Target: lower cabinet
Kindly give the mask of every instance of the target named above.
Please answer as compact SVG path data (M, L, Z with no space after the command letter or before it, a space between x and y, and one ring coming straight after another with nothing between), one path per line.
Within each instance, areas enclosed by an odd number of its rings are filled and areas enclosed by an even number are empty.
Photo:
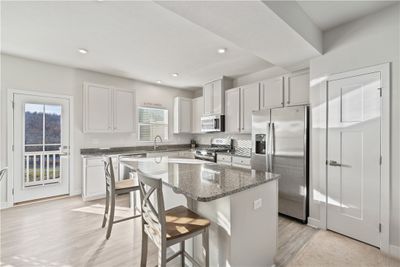
M82 165L83 175L82 174L83 179L82 198L84 201L88 201L106 197L105 196L105 179L103 157L84 157ZM170 151L148 152L145 157L160 157L164 156L186 158L190 158L194 159L194 153L190 150L183 150L179 151ZM116 181L121 180L120 176L124 176L123 171L119 172L119 159L118 155L116 155L111 157Z
M220 164L237 167L249 169L251 168L250 159L250 158L238 156L222 154L217 154L217 163Z
M103 157L91 157L87 158L83 158L83 184L82 197L84 201L88 201L105 197L105 179L104 168ZM112 159L113 166L115 178L117 181L119 178L119 166L118 157L115 155Z

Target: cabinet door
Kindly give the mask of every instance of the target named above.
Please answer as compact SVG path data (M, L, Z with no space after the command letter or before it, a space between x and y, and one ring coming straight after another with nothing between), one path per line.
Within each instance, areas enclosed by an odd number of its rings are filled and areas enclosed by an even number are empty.
M114 111L113 128L115 132L134 132L135 128L135 97L134 92L118 89L114 89Z
M184 133L191 133L191 121L192 107L192 103L191 99L183 98L181 98L180 101L180 113L179 111L180 123L179 132Z
M205 85L204 85L203 89L204 105L204 115L208 115L213 113L213 97L214 99L213 92L213 83L209 83Z
M224 103L225 93L223 89L222 82L222 80L218 80L213 82L213 114L224 114Z
M252 84L241 87L241 124L240 122L241 128L241 132L248 133L252 132L251 131L252 123L252 112L254 111L258 111L260 107L259 102L260 102L259 95L259 83L255 83L257 84Z
M85 84L84 91L84 132L112 132L112 93L113 89L112 88L99 85L91 84Z
M225 132L231 133L235 133L240 132L240 117L241 119L240 110L240 88L236 88L225 91Z
M201 133L201 117L203 113L204 104L203 99L203 97L199 97L192 100L192 133Z
M264 109L274 108L279 107L283 107L284 103L284 77L279 77L277 78L269 79L262 82L262 99L261 108Z
M286 80L285 89L286 106L300 105L305 104L309 104L309 72L302 72L300 73L295 73L287 76Z

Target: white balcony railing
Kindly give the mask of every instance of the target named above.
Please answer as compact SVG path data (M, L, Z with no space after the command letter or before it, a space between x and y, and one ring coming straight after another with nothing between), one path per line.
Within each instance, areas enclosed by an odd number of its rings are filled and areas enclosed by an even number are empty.
M40 151L38 152L24 152L25 172L24 186L26 187L42 185L53 183L58 183L61 181L60 168L61 168L60 161L60 151Z

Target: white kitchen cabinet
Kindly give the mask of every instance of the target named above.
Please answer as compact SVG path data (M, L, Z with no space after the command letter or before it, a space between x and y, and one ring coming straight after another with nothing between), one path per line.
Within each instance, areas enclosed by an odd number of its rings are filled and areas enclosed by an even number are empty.
M207 115L212 114L214 110L213 107L213 97L214 99L213 92L213 83L211 82L212 83L205 84L203 87L204 109L204 114Z
M284 78L285 77L282 76L278 77L262 81L260 85L260 89L261 99L260 108L263 109L275 108L284 106Z
M285 99L285 106L291 106L309 104L309 90L310 88L309 83L310 83L309 78L309 74L308 70L289 74L285 78L285 93L284 91Z
M260 100L259 83L255 83L255 84L246 85L241 87L241 130L239 130L243 133L250 133L252 128L252 112L254 111L258 111L260 108Z
M232 133L239 133L241 128L240 127L241 116L240 107L240 89L239 87L237 88L230 89L225 92L225 132Z
M113 132L112 118L113 120L112 111L113 104L111 100L112 99L113 89L109 87L100 85L92 84L85 84L84 89L84 97L83 95L84 103L84 132Z
M203 115L204 111L204 104L203 97L198 97L193 99L192 100L192 133L201 133L201 116Z
M231 166L232 160L232 156L223 154L218 154L217 152L217 163L220 164L227 165Z
M89 157L87 158L83 158L83 184L82 197L84 201L87 201L102 198L105 196L105 178L103 158L101 157ZM117 182L119 178L119 164L117 156L113 156L112 159L114 174Z
M113 128L114 132L134 132L135 126L135 97L134 92L120 89L114 89L113 100L114 98L113 115L114 115L113 120Z
M225 131L229 133L251 133L252 124L252 112L260 109L259 101L260 103L259 96L260 95L259 88L259 83L252 84L227 90L225 93L226 102L225 105L226 112L225 117Z
M135 132L135 92L116 88L110 86L106 86L89 83L84 83L83 106L84 104L83 113L83 131L86 133L101 133L124 132Z
M204 115L217 114L225 114L225 90L232 87L232 81L224 77L223 78L209 82L203 86L204 109Z
M246 157L234 156L232 156L232 166L243 168L251 169L251 159Z
M174 100L174 132L175 134L184 133L191 133L192 113L192 99L188 98L180 97L175 97Z

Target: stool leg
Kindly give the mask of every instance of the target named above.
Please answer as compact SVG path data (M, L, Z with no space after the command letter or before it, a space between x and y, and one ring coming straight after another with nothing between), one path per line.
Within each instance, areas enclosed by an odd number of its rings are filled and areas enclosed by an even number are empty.
M106 195L105 206L105 210L102 224L102 228L104 228L106 224L107 220L107 217L109 209L109 193L107 189L106 190Z
M147 257L148 241L148 237L144 230L144 225L142 222L142 240L141 257L141 267L145 267L147 263Z
M202 235L202 239L204 254L205 252L205 257L204 262L205 260L205 266L208 267L209 267L209 231L208 226L204 231Z
M180 243L181 259L181 266L184 267L185 267L185 257L184 253L185 251L185 241L183 241Z
M111 234L112 229L114 221L115 205L115 194L113 193L111 193L110 213L109 216L108 226L107 230L106 239L110 239L109 238Z
M166 248L165 244L162 244L161 247L158 252L158 267L166 267Z

